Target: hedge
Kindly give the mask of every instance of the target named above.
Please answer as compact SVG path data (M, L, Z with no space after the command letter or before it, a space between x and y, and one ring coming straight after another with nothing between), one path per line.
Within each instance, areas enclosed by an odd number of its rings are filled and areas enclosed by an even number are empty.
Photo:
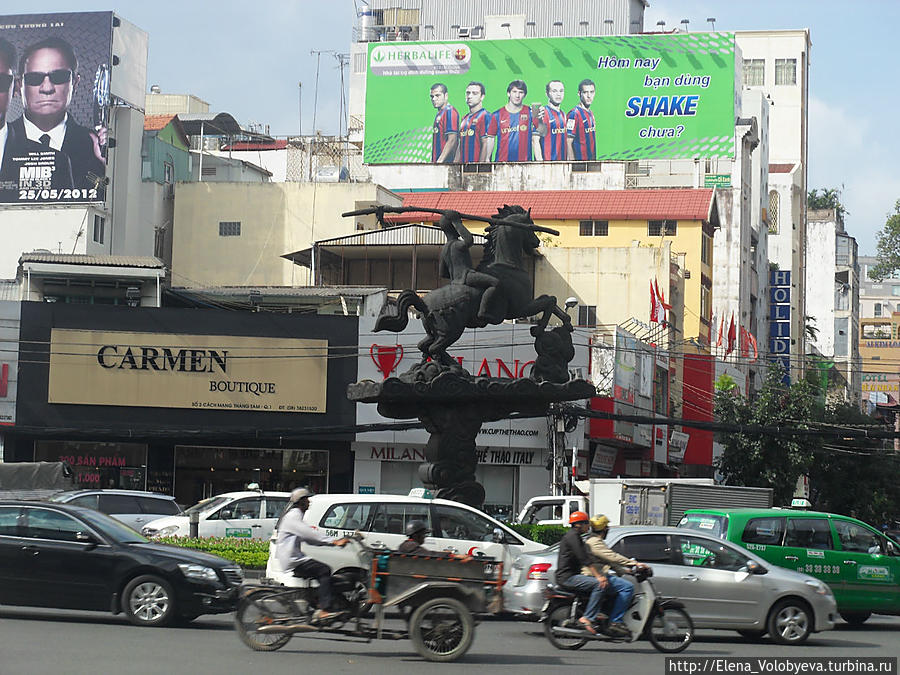
M223 538L208 537L204 538L176 537L163 537L154 540L154 543L162 543L192 549L219 556L232 561L244 568L255 569L265 569L270 549L268 540L248 539L231 537Z
M510 525L510 527L523 536L532 540L549 546L558 542L569 528L564 526L558 525L517 524L516 524Z

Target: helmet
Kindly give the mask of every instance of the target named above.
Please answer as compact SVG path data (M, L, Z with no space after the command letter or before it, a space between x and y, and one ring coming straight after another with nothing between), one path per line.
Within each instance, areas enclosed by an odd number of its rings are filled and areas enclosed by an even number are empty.
M610 520L605 515L600 514L593 516L590 520L591 528L596 531L602 531L608 529Z
M289 504L297 504L301 500L305 498L312 496L312 492L306 488L295 488L291 493L289 499Z
M582 511L576 511L570 514L569 521L570 524L574 524L582 522L589 522L589 518L588 514Z
M423 520L413 520L408 522L406 529L406 534L409 538L421 532L430 533L431 531Z

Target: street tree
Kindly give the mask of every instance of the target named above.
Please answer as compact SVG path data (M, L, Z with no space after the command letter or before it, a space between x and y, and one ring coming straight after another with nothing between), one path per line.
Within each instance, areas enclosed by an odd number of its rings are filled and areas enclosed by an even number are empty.
M777 435L747 432L743 433L723 432L717 438L725 447L715 467L724 476L726 484L773 488L775 505L790 504L798 478L808 471L813 461L814 440L804 435ZM772 364L760 391L752 398L742 396L733 385L720 379L715 394L715 415L717 420L724 423L752 426L804 427L815 414L817 398L814 386L805 381L787 385L782 382L783 371L778 364Z
M888 214L884 227L877 234L877 254L878 264L868 269L869 277L879 281L889 276L900 268L900 198L895 203L893 212Z

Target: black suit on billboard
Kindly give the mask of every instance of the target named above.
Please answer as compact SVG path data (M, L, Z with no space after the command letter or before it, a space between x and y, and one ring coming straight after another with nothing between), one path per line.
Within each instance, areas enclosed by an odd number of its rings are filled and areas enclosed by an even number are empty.
M105 176L106 166L96 157L91 133L88 129L79 125L69 116L66 123L66 130L60 152L67 157L71 165L71 175L74 180L72 187L90 189L95 187L95 183L87 178L87 173L90 172L101 178ZM26 138L23 118L21 117L10 124L10 129L15 128L17 134L21 134L21 138ZM33 141L28 141L35 144L40 147L40 144ZM102 188L99 191L102 196Z
M9 203L19 202L18 191L20 171L30 153L45 153L52 150L54 163L51 184L54 189L65 189L74 187L73 173L69 157L61 151L57 151L27 138L22 120L21 118L7 124L8 133L7 140L0 166L0 182L11 181L17 185L13 190L3 189L0 198L0 202Z

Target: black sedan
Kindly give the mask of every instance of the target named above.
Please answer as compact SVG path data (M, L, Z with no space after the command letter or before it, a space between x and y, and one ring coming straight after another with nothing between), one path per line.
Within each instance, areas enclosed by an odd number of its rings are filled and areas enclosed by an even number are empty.
M223 558L183 548L151 543L146 538L109 516L89 508L44 502L0 501L0 604L100 611L123 612L133 624L143 626L161 626L177 620L189 621L202 614L233 611L243 574L239 566Z

